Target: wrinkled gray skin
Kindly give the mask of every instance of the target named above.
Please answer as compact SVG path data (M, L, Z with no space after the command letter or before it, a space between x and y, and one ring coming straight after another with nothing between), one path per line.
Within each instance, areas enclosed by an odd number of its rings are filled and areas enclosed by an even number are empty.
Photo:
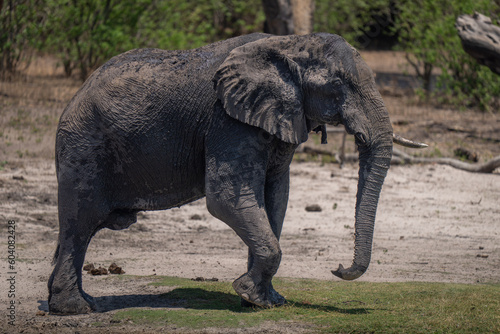
M93 299L82 291L81 270L89 241L102 228L123 229L135 222L137 212L144 210L160 210L180 206L205 196L209 212L233 228L249 248L248 271L233 283L233 287L243 299L242 303L268 307L285 304L286 300L273 289L271 281L277 271L281 258L279 239L287 205L289 185L289 167L295 148L306 140L311 130L323 124L343 124L349 133L354 134L359 148L360 162L356 212L355 254L352 267L345 269L341 266L334 274L345 279L354 279L362 275L369 265L375 216L379 195L392 155L392 130L389 117L370 70L356 50L337 35L279 36L255 34L219 42L191 51L134 50L115 57L93 73L69 104L61 117L57 133L56 150L60 231L54 269L48 284L50 312L56 314L86 313L94 309Z

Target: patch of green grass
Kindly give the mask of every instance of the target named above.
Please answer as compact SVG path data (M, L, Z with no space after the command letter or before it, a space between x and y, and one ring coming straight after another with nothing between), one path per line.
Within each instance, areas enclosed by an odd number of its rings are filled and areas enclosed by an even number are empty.
M321 143L321 139L320 135L316 134L310 134L310 136L315 144L318 145Z
M37 127L34 125L32 125L31 128L31 133L33 134L37 134L41 132L41 129Z
M229 282L195 282L188 279L165 277L151 284L161 286L170 286L174 289L162 296L172 308L156 309L128 309L117 312L114 316L115 321L130 321L136 324L144 324L160 326L167 324L183 328L236 328L255 327L265 322L274 322L278 327L280 322L302 324L316 328L318 332L364 333L368 332L387 333L485 333L500 332L500 284L477 284L473 285L434 283L387 283L339 282L298 279L275 279L273 284L278 291L288 298L289 304L283 307L270 309L250 308L241 308L239 297L235 294Z
M321 161L323 165L326 164L334 163L338 163L338 162L335 157L336 156L330 155L321 155Z
M318 159L318 155L314 154L300 153L295 153L293 159L293 161L298 162L318 162L319 158Z
M443 155L439 148L435 147L434 150L429 153L429 157L434 158L439 158L443 157Z
M54 124L54 120L52 119L47 115L43 115L42 117L38 117L37 116L36 121L38 124L42 124L46 126L50 126L50 125Z
M90 325L93 327L105 327L105 323L101 322L94 322Z

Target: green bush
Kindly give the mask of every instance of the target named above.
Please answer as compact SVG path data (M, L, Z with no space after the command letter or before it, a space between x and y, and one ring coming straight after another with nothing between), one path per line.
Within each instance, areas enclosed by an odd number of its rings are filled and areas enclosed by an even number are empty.
M78 69L81 79L85 79L97 66L112 56L129 49L136 45L133 37L137 31L137 22L147 7L148 0L114 0L46 0L44 8L45 18L43 29L44 44L43 49L56 54L60 59L68 76L72 74L73 70Z
M153 47L167 49L181 49L192 48L223 39L262 30L265 17L260 0L137 0L10 0L0 2L0 76L14 72L29 50L36 48L54 54L59 58L67 75L77 72L83 80L96 68L112 56L136 47ZM440 103L490 110L498 108L500 92L500 77L478 63L463 51L458 34L454 26L457 17L462 14L472 14L475 10L491 17L495 23L500 13L500 4L493 0L338 0L316 0L315 30L339 34L356 47L364 47L382 35L398 40L399 48L405 51L409 62L422 80L425 96L433 98ZM436 87L433 87L433 76L437 73Z
M500 90L500 77L492 73L488 68L481 66L463 50L455 25L457 17L462 14L472 14L477 11L489 16L495 21L498 16L500 8L497 2L485 0L399 0L398 5L399 15L397 16L394 28L399 37L399 47L406 52L407 58L422 81L424 90L439 102L457 106L476 107L482 110L491 110L497 107ZM437 90L432 88L432 75L436 68L438 73L436 85Z
M37 24L38 19L35 8L39 5L40 1L34 0L11 0L9 1L0 1L0 77L4 78L8 75L13 74L17 69L19 64L24 60L29 60L29 51L34 45L34 41L38 35L38 28Z
M374 39L379 38L383 35L392 35L390 27L393 25L393 18L396 13L397 8L392 0L375 0L371 1L357 0L338 0L334 1L326 0L315 0L316 8L314 16L314 30L320 32L326 32L340 35L346 39L349 43L358 48L364 48L371 44Z
M84 80L92 71L112 56L136 47L153 47L167 49L183 49L197 47L217 40L260 30L265 17L259 0L228 0L196 1L174 0L88 0L45 0L43 8L44 16L42 40L44 41L42 49L58 56L68 76L72 74L75 69L79 70L80 79Z
M260 0L223 0L201 1L169 0L152 1L149 8L141 18L138 28L138 44L142 47L154 47L166 49L184 49L197 47L220 40L257 31L262 31L263 24L265 17Z
M478 64L474 59L464 52L455 25L456 18L462 14L472 14L476 11L491 17L494 22L498 19L500 8L498 1L488 0L379 0L372 1L355 0L316 0L315 31L323 31L341 35L355 47L363 48L382 35L397 39L398 44L396 48L405 51L408 62L422 82L422 95L441 103L484 110L494 110L499 107L500 85L500 77L494 74L487 68ZM434 81L435 73L440 73Z

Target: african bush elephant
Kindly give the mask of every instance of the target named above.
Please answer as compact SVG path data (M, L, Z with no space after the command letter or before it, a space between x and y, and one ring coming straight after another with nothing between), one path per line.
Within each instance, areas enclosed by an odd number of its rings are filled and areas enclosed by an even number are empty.
M95 308L92 298L83 292L81 269L90 239L100 228L125 229L135 222L137 212L145 210L160 210L180 206L205 196L209 212L232 228L249 248L248 271L233 283L234 290L248 303L265 307L285 304L285 299L273 289L271 280L277 271L281 258L279 239L287 205L289 185L289 167L296 147L307 140L309 132L327 124L343 124L359 146L360 164L356 211L356 233L354 261L350 268L339 267L335 274L344 279L355 279L364 273L370 261L373 230L379 194L391 160L393 133L389 117L370 70L357 51L339 36L321 33L305 36L277 36L254 34L234 38L189 51L167 51L155 49L133 50L114 57L93 73L73 98L60 118L56 142L56 160L58 184L59 238L54 258L55 267L48 283L50 312L56 314L87 313Z

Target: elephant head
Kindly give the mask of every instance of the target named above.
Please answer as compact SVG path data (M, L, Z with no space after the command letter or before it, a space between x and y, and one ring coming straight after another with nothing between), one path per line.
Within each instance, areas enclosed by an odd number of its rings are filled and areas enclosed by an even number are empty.
M333 273L338 277L349 280L356 279L366 271L370 262L375 218L380 191L390 164L392 153L393 131L385 105L377 89L372 71L362 59L359 53L341 37L328 34L315 34L306 36L279 36L262 39L234 49L218 70L214 79L217 96L228 115L244 123L261 128L285 142L297 145L306 141L311 130L326 123L334 125L343 124L348 133L353 134L359 149L359 176L355 217L355 246L354 259L351 267L346 269L341 265Z

